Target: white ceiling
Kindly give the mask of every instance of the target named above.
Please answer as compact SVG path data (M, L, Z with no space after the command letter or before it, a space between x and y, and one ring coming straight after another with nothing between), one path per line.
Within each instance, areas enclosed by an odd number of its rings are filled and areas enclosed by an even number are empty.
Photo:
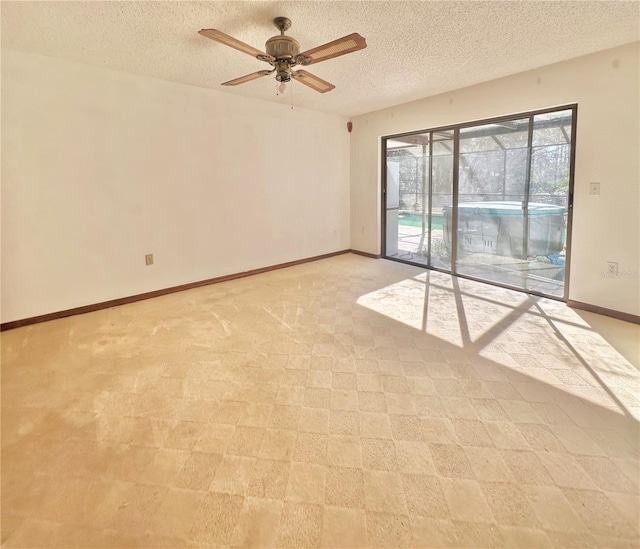
M367 39L367 49L308 67L309 71L337 85L333 91L323 95L293 82L293 104L308 108L352 116L486 81L634 41L640 40L640 2L604 1L353 1L242 2L120 2L116 1L96 2L1 2L3 48L40 54L271 101L290 101L291 97L275 97L276 83L270 76L236 87L220 87L221 82L269 67L265 63L196 34L202 28L216 28L262 50L266 39L279 33L271 23L275 16L287 16L294 22L288 33L299 41L303 51L356 31Z

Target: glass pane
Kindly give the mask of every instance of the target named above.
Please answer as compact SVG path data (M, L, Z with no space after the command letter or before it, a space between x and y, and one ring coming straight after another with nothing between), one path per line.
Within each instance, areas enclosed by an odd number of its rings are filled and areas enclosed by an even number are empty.
M429 199L428 194L428 173L429 133L395 138L387 141L387 187L386 256L399 258L418 263L427 264L428 222Z
M399 191L399 162L394 155L389 156L389 151L387 152L386 173L386 256L396 257L398 252L398 213Z
M564 295L565 271L570 166L572 110L543 114L534 116L532 159L528 217L528 238L527 253L530 266L527 278L527 288L539 292L560 297Z
M456 268L459 273L512 286L524 288L526 280L525 273L528 263L525 254L524 223L524 212L527 171L529 118L460 129L458 220L458 242Z
M433 140L432 173L432 206L430 232L430 262L431 266L451 271L451 211L453 199L453 159L454 131L444 131L434 133Z
M534 120L533 147L544 145L570 145L572 110L554 112L535 115Z

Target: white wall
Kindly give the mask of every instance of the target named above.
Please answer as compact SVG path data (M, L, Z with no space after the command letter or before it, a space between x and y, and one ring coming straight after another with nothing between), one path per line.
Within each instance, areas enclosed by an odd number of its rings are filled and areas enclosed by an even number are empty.
M633 275L614 279L601 277L608 260L618 262L620 273L637 273L640 269L640 134L639 42L572 60L354 118L351 139L351 248L371 253L380 253L380 136L423 129L578 102L574 213L569 299L640 316L640 280ZM601 196L588 195L588 182L601 182Z
M344 118L289 106L237 97L228 94L34 55L3 50L2 55L2 323L15 320L349 248L349 139ZM143 255L153 252L156 264L146 268Z

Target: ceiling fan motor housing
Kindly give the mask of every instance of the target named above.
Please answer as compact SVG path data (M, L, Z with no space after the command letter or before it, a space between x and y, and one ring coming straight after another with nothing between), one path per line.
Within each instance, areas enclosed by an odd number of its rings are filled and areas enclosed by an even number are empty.
M290 59L294 58L298 55L300 47L298 41L291 37L282 35L271 37L265 44L267 54L273 56L278 60L283 59Z

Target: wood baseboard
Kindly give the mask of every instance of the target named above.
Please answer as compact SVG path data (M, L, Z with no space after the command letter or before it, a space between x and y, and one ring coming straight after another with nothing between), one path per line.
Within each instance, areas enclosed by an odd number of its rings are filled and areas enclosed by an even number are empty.
M351 253L374 259L378 259L382 256L353 249L348 249L265 267L204 280L121 298L27 318L0 324L0 331L4 331L48 321L91 312L136 302L182 291L250 276L328 258L347 253ZM613 310L573 300L567 300L567 306L573 308L595 313L640 325L640 316Z
M245 277L315 261L349 253L349 249L334 252L274 265L242 272L185 284L149 292L88 305L51 313L4 323L0 324L0 331L4 331L48 321L91 312L136 302L178 292Z
M568 307L595 313L617 319L637 324L640 324L640 316L614 310L581 302L568 299L566 303Z
M371 258L376 259L382 258L380 254L374 254L367 252L351 249L350 251L351 253Z

